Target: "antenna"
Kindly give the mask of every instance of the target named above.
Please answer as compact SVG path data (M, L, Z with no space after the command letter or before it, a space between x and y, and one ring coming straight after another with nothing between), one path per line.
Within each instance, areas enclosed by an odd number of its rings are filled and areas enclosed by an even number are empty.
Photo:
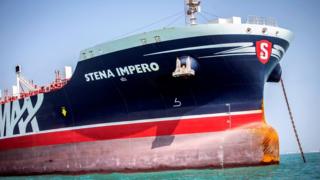
M200 6L200 0L185 0L185 4L186 6L185 10L186 16L186 23L192 25L196 25L197 23L197 19L196 14L201 11Z

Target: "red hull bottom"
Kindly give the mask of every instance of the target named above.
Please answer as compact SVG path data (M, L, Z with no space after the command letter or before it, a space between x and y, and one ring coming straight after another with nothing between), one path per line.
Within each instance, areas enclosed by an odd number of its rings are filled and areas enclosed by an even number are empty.
M106 140L68 144L45 146L4 151L0 152L0 174L5 175L34 174L65 173L72 174L95 172L126 172L149 171L180 169L205 168L218 168L275 164L279 163L279 146L277 134L273 128L264 123L260 123L244 127L220 132L200 133L167 136L147 137L124 139Z

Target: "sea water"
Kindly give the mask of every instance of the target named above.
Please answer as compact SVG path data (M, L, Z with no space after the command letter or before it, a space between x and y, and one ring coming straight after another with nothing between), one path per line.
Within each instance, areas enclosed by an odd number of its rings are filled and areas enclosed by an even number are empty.
M177 180L192 179L200 180L211 179L280 179L300 179L304 180L315 179L320 179L320 153L308 153L304 155L306 156L307 163L303 163L300 154L293 154L281 155L281 161L280 165L263 166L255 167L232 168L226 169L215 169L193 170L164 171L162 172L134 173L124 173L102 174L90 174L73 176L67 175L24 176L18 177L0 177L0 179L25 179L29 180L38 179L66 180L77 179L81 180L102 179L100 180L108 179L133 180L148 179L154 180L163 179Z

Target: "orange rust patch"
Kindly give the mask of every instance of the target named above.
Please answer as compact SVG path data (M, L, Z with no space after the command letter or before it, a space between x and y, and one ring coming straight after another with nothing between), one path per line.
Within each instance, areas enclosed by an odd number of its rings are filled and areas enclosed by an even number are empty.
M268 163L266 164L275 163L279 163L279 140L277 132L270 126L264 123L261 127L252 130L257 134L257 136L261 137L261 146L263 151L263 155L261 161L263 163Z

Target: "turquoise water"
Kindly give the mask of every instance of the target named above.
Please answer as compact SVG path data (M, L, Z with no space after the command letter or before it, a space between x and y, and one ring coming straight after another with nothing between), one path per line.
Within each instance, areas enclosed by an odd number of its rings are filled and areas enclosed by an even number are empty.
M301 158L299 154L282 155L280 165L257 167L234 168L228 169L220 169L216 170L212 169L198 170L190 170L168 171L160 172L138 173L122 174L124 173L102 174L93 174L74 176L49 175L47 176L35 176L13 177L7 177L2 179L21 179L34 180L43 179L62 180L77 179L81 180L102 179L102 180L107 179L133 180L148 179L170 179L174 180L187 179L195 179L199 180L210 179L291 179L307 179L305 180L314 179L320 179L320 153L307 153L306 156L307 164L303 163Z

